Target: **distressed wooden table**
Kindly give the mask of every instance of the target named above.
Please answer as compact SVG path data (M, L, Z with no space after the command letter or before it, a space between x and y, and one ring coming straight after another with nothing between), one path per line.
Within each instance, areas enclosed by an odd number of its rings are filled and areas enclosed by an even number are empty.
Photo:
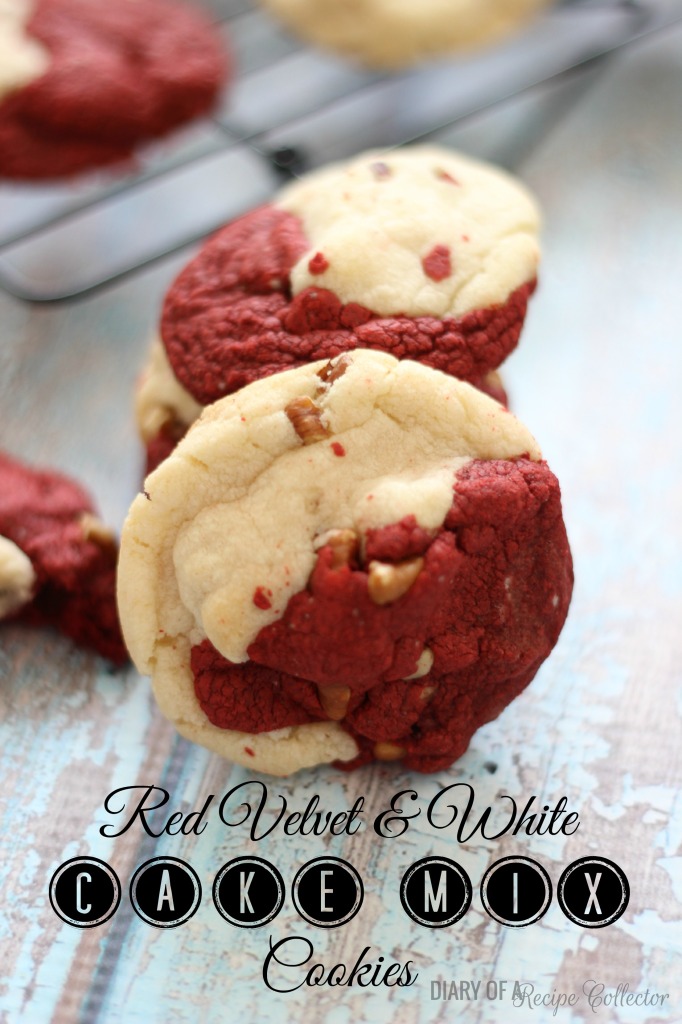
M324 810L348 809L362 795L361 828L353 835L284 835L280 826L258 841L221 821L216 808L224 793L254 777L177 738L155 709L147 683L132 670L117 674L55 635L6 626L0 630L2 733L2 877L0 1010L6 1022L259 1022L274 1018L306 1023L461 1021L466 1024L682 1021L682 743L681 387L682 383L682 30L678 27L636 45L607 62L566 115L550 124L517 169L540 198L546 217L543 275L520 346L505 370L514 408L534 431L561 482L577 577L573 604L560 643L529 689L495 722L481 730L457 766L431 777L378 765L347 776L328 769L268 782L265 823L271 826L284 799L289 811L301 811L315 794ZM138 485L141 459L133 425L131 395L164 290L187 255L187 250L73 305L37 306L0 294L0 390L3 447L32 461L56 465L88 482L107 520L119 526ZM472 785L478 815L489 806L500 831L510 803L556 806L562 797L581 822L573 834L463 836L425 820L428 801L454 782ZM223 863L247 853L268 859L282 872L287 894L281 913L265 927L240 930L219 917L211 901L212 880ZM327 853L348 860L364 878L365 902L353 921L337 929L317 928L298 917L291 899L291 882L301 864ZM127 890L136 867L161 854L181 858L197 870L204 896L196 915L178 928L156 929L135 916ZM106 924L83 930L61 922L48 902L48 882L61 862L89 854L109 863L122 881L122 904ZM430 929L410 920L399 902L400 880L410 865L426 855L448 856L464 867L474 886L471 909L451 927ZM547 868L555 893L546 916L525 928L505 927L484 912L478 886L491 863L513 854L532 858ZM598 930L580 927L565 916L557 901L557 883L567 865L591 854L620 864L630 882L630 903L619 920ZM99 827L123 822L103 809L106 795L118 787L153 785L170 792L169 810L197 811L214 794L202 834L149 836L137 821L118 838L103 837ZM265 985L262 968L270 945L289 936L286 957L293 966L313 947L311 963L353 965L366 945L371 964L410 961L417 980L409 986L306 985L304 967L278 967ZM381 838L373 829L374 818L404 789L417 790L419 814L400 838ZM452 135L462 145L504 130L512 110L481 118ZM148 817L160 832L165 810Z

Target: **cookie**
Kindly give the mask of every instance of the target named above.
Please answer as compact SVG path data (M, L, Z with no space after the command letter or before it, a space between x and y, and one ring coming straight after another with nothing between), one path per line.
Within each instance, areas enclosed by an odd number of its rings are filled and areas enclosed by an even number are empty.
M475 729L498 714L530 681L556 642L567 612L572 586L571 558L562 517L559 487L529 432L515 417L473 387L423 365L375 351L357 350L264 378L208 407L163 464L146 479L145 492L134 501L122 533L119 579L119 611L128 648L140 671L152 676L156 701L182 734L251 769L282 775L320 763L337 761L351 767L372 759L402 759L408 767L427 772L448 766L464 752Z
M212 24L188 4L177 4L171 0L35 0L0 0L0 176L22 179L43 179L63 176L125 160L142 142L162 135L209 110L226 75L226 59Z
M165 349L159 338L155 338L151 346L148 362L139 380L135 395L135 410L138 429L146 450L146 473L152 472L170 453L204 409L182 386L175 377L168 361ZM508 397L502 379L497 371L491 371L481 379L474 382L474 386L503 405L508 405Z
M307 41L355 60L369 67L395 70L441 56L474 50L498 41L520 29L549 4L552 0L422 0L418 3L397 3L393 0L307 0L263 0L264 6L294 32Z
M0 621L11 619L29 624L53 626L82 646L93 649L116 664L122 664L128 657L122 638L116 610L115 581L118 546L115 536L101 521L89 496L76 482L59 473L31 468L0 452Z
M382 350L402 358L410 358L476 384L498 367L517 342L537 277L539 215L535 202L519 182L496 168L442 148L417 146L387 153L366 153L348 162L317 171L284 188L273 201L232 222L210 239L174 282L167 295L161 319L161 335L175 380L190 399L202 407L264 376L359 347Z

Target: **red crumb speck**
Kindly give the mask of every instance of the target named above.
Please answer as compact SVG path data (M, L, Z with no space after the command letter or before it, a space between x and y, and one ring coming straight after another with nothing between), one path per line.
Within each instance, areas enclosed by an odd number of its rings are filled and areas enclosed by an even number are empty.
M344 446L339 442L334 442L330 445L335 455L341 457L347 455Z
M255 753L253 749L250 747L245 747L244 750L246 754L252 757L255 757Z
M311 274L318 275L323 273L329 268L329 261L327 260L322 252L317 252L310 260L308 264L308 268Z
M241 422L246 422L246 420L245 416L242 415L240 418L241 420Z
M445 181L457 186L460 186L461 184L458 180L442 168L436 168L435 173L436 177L440 180Z
M462 241L467 242L471 241L470 240L470 236L466 234L462 234L461 237Z
M370 168L375 178L380 179L385 179L391 176L392 172L388 164L382 161L378 161L371 164Z
M254 592L253 597L253 602L255 606L263 610L271 609L272 605L270 598L272 597L272 591L268 590L261 586L258 586Z
M449 247L442 245L436 245L427 255L422 258L422 267L426 275L435 281L439 282L450 276L452 272L450 253Z

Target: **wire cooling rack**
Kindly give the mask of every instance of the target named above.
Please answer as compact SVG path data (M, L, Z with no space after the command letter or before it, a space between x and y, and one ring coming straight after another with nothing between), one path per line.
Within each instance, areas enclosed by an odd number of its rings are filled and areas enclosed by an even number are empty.
M371 147L392 147L420 139L451 144L511 168L522 159L619 48L682 20L682 0L567 0L552 7L520 37L471 57L443 60L397 75L380 75L303 45L247 0L212 0L209 5L234 57L237 75L224 92L213 116L141 151L127 173L96 173L57 186L0 184L0 287L29 302L74 299L200 239L230 219L267 198L283 178Z

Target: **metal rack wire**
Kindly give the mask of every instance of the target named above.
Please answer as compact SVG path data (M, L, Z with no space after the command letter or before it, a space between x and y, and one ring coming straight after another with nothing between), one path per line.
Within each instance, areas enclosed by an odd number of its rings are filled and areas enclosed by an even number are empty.
M247 0L213 0L210 5L235 57L238 73L219 102L214 116L143 150L128 172L98 172L65 184L37 185L0 184L0 287L29 301L53 301L77 298L192 243L269 196L282 178L373 146L392 147L423 139L452 144L512 168L522 159L620 48L682 20L682 0L567 0L551 8L521 36L475 56L440 61L396 75L379 75L301 44Z

